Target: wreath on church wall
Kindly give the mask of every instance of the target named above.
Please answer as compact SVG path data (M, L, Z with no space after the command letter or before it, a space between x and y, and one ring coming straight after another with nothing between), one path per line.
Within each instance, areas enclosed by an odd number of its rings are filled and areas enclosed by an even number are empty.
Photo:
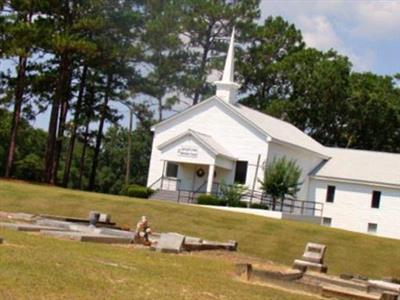
M201 168L197 169L196 173L198 177L203 177L205 175L205 171Z

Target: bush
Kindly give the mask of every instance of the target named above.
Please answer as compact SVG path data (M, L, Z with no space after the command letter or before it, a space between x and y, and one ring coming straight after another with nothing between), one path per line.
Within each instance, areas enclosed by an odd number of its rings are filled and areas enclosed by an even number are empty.
M149 198L154 191L151 189L144 186L133 184L134 185L130 185L125 188L125 194L130 197L143 198Z
M227 201L222 200L217 197L212 195L202 194L197 199L198 204L203 205L208 205L221 206L225 206L227 205Z
M269 207L267 205L255 203L256 204L251 204L250 208L261 209L269 210Z
M21 160L17 161L15 164L15 176L20 179L23 179L33 181L40 181L42 173L42 168L43 164L41 159L38 155L34 154L29 154Z
M222 182L221 187L221 199L222 199L227 202L230 207L242 207L246 207L246 204L243 206L241 201L243 194L247 191L246 187L240 184L235 183L232 185L228 185Z
M231 207L247 208L247 204L246 202L238 201L240 202L236 202L228 203L228 206Z

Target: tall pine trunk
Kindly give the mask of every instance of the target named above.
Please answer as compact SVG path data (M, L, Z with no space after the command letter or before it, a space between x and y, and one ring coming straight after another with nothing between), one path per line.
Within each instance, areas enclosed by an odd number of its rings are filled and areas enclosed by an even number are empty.
M92 163L92 167L89 181L88 190L94 190L95 186L95 181L98 163L98 159L103 135L103 131L105 122L109 99L111 91L112 81L112 76L110 73L107 77L107 84L105 92L104 101L100 114L99 126L96 138L96 142L93 159Z
M52 107L49 124L48 135L46 146L45 162L43 178L43 181L55 185L57 160L57 140L61 124L58 122L63 120L63 115L59 115L65 113L65 104L68 102L70 85L70 61L68 53L62 53L61 58L57 83ZM62 111L60 113L60 107Z
M80 116L81 112L83 98L85 90L87 74L88 68L86 63L83 68L80 83L74 118L72 127L70 140L66 156L64 172L62 186L67 187L68 185L73 154L75 145L77 129Z
M202 81L206 69L206 65L208 57L208 54L211 46L211 42L210 42L212 30L212 25L209 25L206 35L206 43L203 49L203 51L200 66L199 77L199 81ZM201 88L204 83L203 83L195 90L193 100L193 105L196 105L200 100Z
M4 174L6 178L11 176L14 159L16 148L16 142L18 133L18 129L21 117L21 114L26 82L26 71L28 59L29 48L26 48L24 55L19 56L19 61L17 69L17 81L14 95L15 101L11 126L10 136L7 154L5 169L5 174ZM24 19L24 23L32 23L32 7L30 7L30 11L25 15Z
M80 159L79 168L78 189L82 189L82 183L84 168L85 163L86 153L88 142L90 119L88 119L85 127L84 140L83 147Z
M63 101L61 107L59 124L56 143L55 152L55 156L53 164L54 164L53 169L54 167L53 177L54 175L53 182L57 185L57 175L59 167L60 162L60 158L62 150L62 145L64 137L65 128L66 120L69 108L69 104L71 88L72 72L72 68L69 69L68 80L64 87L64 91L62 101Z
M27 56L20 56L19 59L18 69L17 82L15 92L15 102L14 107L11 127L9 144L8 148L6 164L5 169L5 177L10 177L11 175L15 152L16 148L16 144L17 134L21 116L22 105L23 101L23 97L25 88L26 72L26 68L28 59Z

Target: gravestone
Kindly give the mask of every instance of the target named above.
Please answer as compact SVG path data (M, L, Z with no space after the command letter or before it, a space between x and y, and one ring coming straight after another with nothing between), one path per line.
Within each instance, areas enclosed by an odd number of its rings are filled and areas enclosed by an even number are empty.
M185 239L185 236L175 233L162 233L160 237L160 239L155 248L156 251L167 253L180 253L182 250Z
M251 279L252 275L252 264L244 263L240 263L235 265L235 272L237 276L243 280L248 281Z
M311 243L307 243L304 254L303 253L302 259L306 261L312 262L314 263L323 264L324 257L326 250L326 246L321 244Z
M111 215L109 214L104 213L100 213L98 221L104 223L110 223L111 221Z
M3 239L0 235L0 244L4 243L3 242Z
M304 253L301 259L296 259L294 262L293 268L298 269L305 272L307 270L318 271L316 272L327 273L327 267L324 263L324 258L326 251L326 246L321 244L313 243L307 243Z
M95 211L91 211L89 214L89 223L91 227L96 227L97 222L99 222L100 214L99 212Z

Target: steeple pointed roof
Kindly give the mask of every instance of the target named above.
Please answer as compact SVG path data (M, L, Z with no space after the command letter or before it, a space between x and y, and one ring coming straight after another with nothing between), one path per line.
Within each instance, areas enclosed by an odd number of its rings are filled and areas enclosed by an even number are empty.
M235 28L233 28L231 37L228 51L225 64L222 80L224 82L234 82L234 44Z
M214 82L217 86L216 95L223 100L230 103L235 103L236 101L237 90L238 90L240 86L234 82L234 45L235 29L233 28L225 64L222 80Z

